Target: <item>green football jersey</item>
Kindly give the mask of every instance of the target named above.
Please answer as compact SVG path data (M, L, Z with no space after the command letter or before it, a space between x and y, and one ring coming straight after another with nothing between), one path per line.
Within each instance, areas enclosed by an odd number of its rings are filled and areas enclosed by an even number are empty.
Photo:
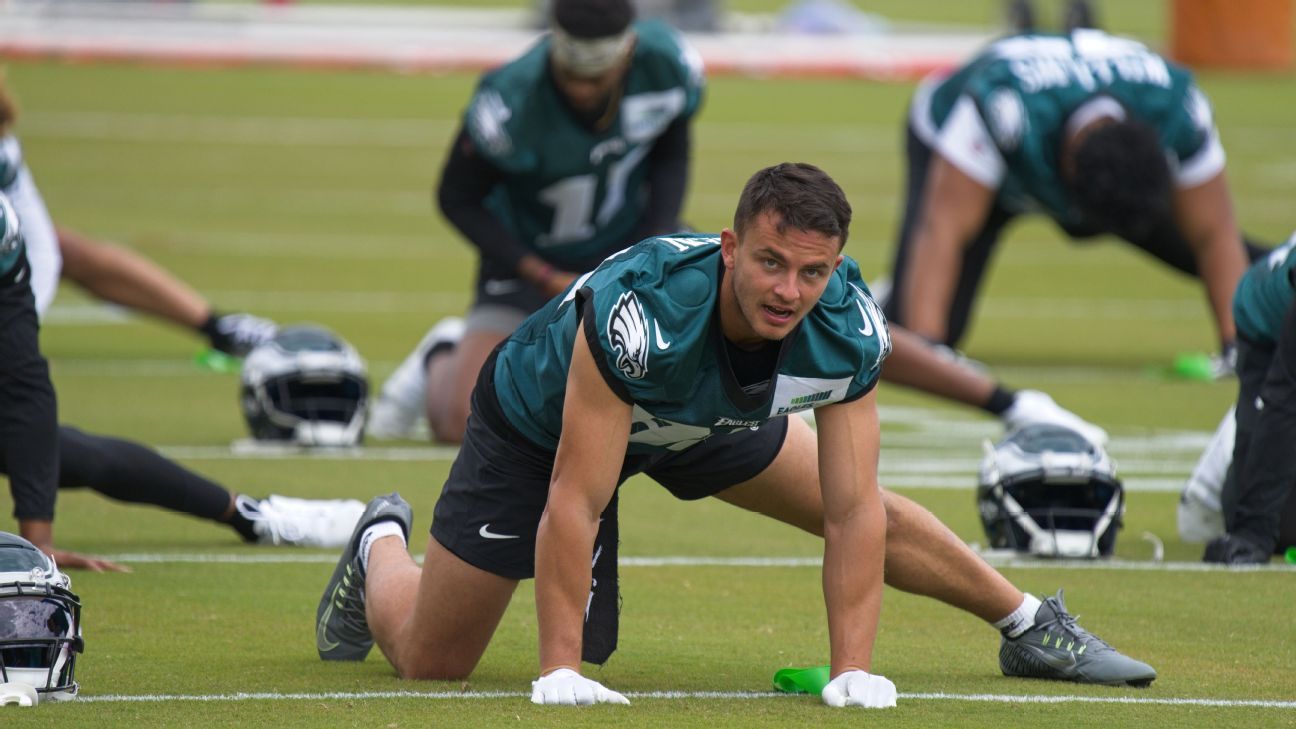
M1264 344L1275 344L1280 335L1284 318L1292 301L1296 284L1292 279L1296 272L1296 256L1291 255L1296 245L1296 232L1285 244L1276 248L1265 257L1252 264L1239 283L1233 301L1233 312L1238 332L1249 339Z
M1058 166L1067 122L1076 108L1100 95L1115 99L1129 116L1145 121L1158 131L1178 187L1192 187L1211 179L1223 169L1224 159L1207 97L1196 87L1191 73L1136 42L1092 30L1079 30L1068 36L1026 34L1000 39L947 77L929 79L920 86L911 109L911 124L919 137L968 175L998 192L998 202L1012 212L1042 211L1068 228L1085 224L1072 204Z
M637 38L616 116L604 131L593 131L574 117L548 76L549 39L548 35L521 57L484 76L465 113L464 125L479 151L505 175L501 184L490 194L486 206L524 243L555 264L582 265L628 245L647 206L648 157L653 144L675 120L691 118L700 105L704 81L699 58L670 27L655 20L634 23Z
M574 337L584 335L609 386L634 408L628 451L631 455L684 449L716 433L759 427L773 418L863 396L874 387L891 344L885 320L868 291L853 260L846 258L833 274L820 301L782 343L768 390L756 397L744 392L733 374L718 320L718 294L723 267L718 237L693 235L650 238L610 257L525 322L509 339L496 359L495 388L503 412L520 432L539 445L556 449L560 432L564 397ZM591 305L593 315L580 327L580 310Z

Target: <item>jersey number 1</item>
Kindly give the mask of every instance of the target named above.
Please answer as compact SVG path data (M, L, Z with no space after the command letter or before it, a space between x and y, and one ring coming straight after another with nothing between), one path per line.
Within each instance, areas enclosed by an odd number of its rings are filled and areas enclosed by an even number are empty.
M583 174L562 179L542 189L537 197L554 210L550 231L538 237L537 246L545 247L592 238L597 226L606 225L625 204L626 186L630 174L649 151L649 145L641 145L631 150L625 157L607 166L606 192L595 217L594 210L600 177L595 173Z

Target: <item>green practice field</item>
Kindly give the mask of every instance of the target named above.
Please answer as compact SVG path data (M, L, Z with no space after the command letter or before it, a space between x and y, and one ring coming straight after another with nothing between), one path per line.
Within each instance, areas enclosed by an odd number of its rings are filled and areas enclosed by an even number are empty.
M321 551L243 546L228 530L153 509L117 505L90 493L62 492L56 529L60 547L119 558L132 574L73 574L85 607L86 653L78 664L83 699L67 705L0 711L2 726L588 726L1189 727L1296 726L1296 570L1198 570L1200 547L1179 541L1174 518L1176 491L1235 392L1235 383L1174 380L1162 374L1176 354L1216 348L1200 287L1113 241L1067 244L1046 223L1019 224L1000 250L966 351L1014 387L1038 387L1112 433L1110 448L1130 489L1125 527L1111 564L1011 564L1003 571L1024 590L1052 594L1062 586L1085 627L1157 668L1161 677L1146 691L1003 678L997 668L998 635L981 621L928 600L887 589L874 666L902 692L898 709L880 714L826 709L817 698L769 694L775 669L828 662L815 539L717 503L678 504L647 479L632 480L623 491L622 647L594 677L631 696L633 707L540 708L526 700L537 667L533 589L525 582L476 673L465 683L400 682L379 654L361 665L321 663L312 641L315 605L337 555ZM136 249L172 269L222 308L332 326L366 355L375 389L435 319L465 309L473 256L433 209L431 189L474 77L10 62L6 75L24 110L18 129L31 167L56 221ZM186 332L95 304L69 285L62 289L42 332L66 424L143 441L238 491L334 498L399 491L415 506L414 552L423 553L432 509L454 452L411 441L335 457L268 457L229 449L245 432L236 404L237 377L202 370L192 362L200 343ZM848 248L870 279L887 273L900 204L902 119L911 86L849 81L747 79L713 78L696 133L696 161L685 217L700 230L727 225L742 182L758 167L789 159L818 163L843 183L857 214ZM1292 75L1204 74L1200 82L1215 104L1239 218L1251 236L1278 243L1296 226L1296 103ZM883 385L882 482L926 505L969 542L984 542L972 491L983 439L999 435L997 421L922 395ZM9 492L0 487L0 511L11 512ZM1152 562L1156 540L1164 544L1164 563Z

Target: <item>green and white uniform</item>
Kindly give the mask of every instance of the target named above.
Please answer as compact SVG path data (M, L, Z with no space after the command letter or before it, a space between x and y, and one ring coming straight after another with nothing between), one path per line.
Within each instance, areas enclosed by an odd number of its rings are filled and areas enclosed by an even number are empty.
M612 251L628 244L645 209L649 154L655 141L677 120L690 118L699 108L704 87L700 59L669 26L653 20L634 23L637 39L614 120L603 130L592 130L575 119L549 75L550 40L547 36L519 58L484 76L465 114L463 123L477 150L505 176L487 200L487 206L520 241L560 268L583 271Z
M561 429L562 407L573 342L578 330L579 310L586 305L582 331L609 386L634 408L629 454L684 450L716 433L758 427L775 417L864 396L875 385L890 344L883 317L870 296L854 261L847 257L835 271L821 299L794 332L783 340L770 386L758 397L744 392L732 373L718 321L718 297L723 269L718 238L702 236L653 237L610 258L526 322L505 344L496 362L495 387L503 412L520 432L539 446L556 449Z
M1075 110L1098 94L1112 97L1132 116L1154 126L1172 163L1174 180L1179 187L1197 187L1223 170L1225 159L1207 98L1197 87L1190 71L1163 58L1138 42L1087 29L1064 36L1019 34L996 42L950 76L929 78L920 85L911 108L911 124L918 137L967 175L998 192L999 204L1013 212L1042 211L1067 228L1082 227L1083 222L1071 205L1058 167L1067 121Z
M545 506L558 441L571 354L577 336L584 336L609 387L633 406L633 423L620 480L643 472L681 499L700 499L757 476L776 457L787 431L787 414L862 397L875 386L891 343L885 321L849 257L834 271L821 299L780 346L769 372L759 373L768 386L742 389L719 327L717 303L723 271L718 238L705 236L652 237L612 256L531 317L488 359L475 390L465 439L437 504L431 532L442 545L469 563L505 577L521 579L533 574L535 533ZM615 552L615 518L604 518L597 544Z

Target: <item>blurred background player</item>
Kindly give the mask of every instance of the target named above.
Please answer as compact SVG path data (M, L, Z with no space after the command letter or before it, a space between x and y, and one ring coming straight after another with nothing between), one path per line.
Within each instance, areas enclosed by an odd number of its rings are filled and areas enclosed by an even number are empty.
M1293 276L1296 271L1296 233L1286 243L1250 267L1239 284L1233 310L1238 329L1238 396L1236 406L1224 419L1194 472L1180 502L1180 530L1186 540L1208 541L1203 561L1227 564L1265 564L1273 554L1296 544L1296 454L1290 446L1296 433L1296 286Z
M965 334L979 286L1001 233L1016 216L1037 210L1049 216L1073 240L1112 233L1179 271L1202 279L1223 355L1231 352L1236 338L1230 300L1249 259L1263 254L1263 247L1242 242L1224 175L1225 159L1208 101L1189 72L1135 42L1080 28L1068 36L1025 34L1001 39L954 73L929 77L919 85L910 108L907 140L908 173L907 200L893 264L892 283L885 308L889 319L932 341L956 347ZM1226 370L1230 357L1224 356L1219 369Z
M608 255L652 235L677 231L689 174L692 120L702 101L704 81L700 60L675 31L659 21L635 21L630 0L554 0L551 10L551 32L525 54L482 78L449 151L437 193L442 213L481 254L474 301L465 319L446 319L437 324L381 389L368 432L377 437L407 437L425 410L434 439L453 443L462 440L472 386L487 355L531 313Z
M55 296L60 276L71 280L97 298L168 321L203 336L214 350L240 357L274 334L275 324L270 320L243 313L220 314L194 289L152 261L131 250L99 241L77 232L54 225L23 156L21 146L12 129L17 119L17 107L0 76L0 163L0 191L8 195L22 222L31 272L31 286L38 314L43 317Z
M690 156L690 123L702 97L702 72L697 59L674 32L656 22L634 22L629 0L557 0L553 6L553 32L519 59L484 76L452 146L439 187L439 202L445 215L481 253L475 302L466 319L448 318L435 325L381 388L367 432L375 438L412 437L425 414L434 440L456 444L462 439L473 382L488 353L532 312L607 255L650 235L678 230ZM895 331L895 351L884 372L885 379L986 410L1012 427L1025 422L1054 422L1079 429L1102 442L1106 435L1034 389L1014 392L903 331Z

